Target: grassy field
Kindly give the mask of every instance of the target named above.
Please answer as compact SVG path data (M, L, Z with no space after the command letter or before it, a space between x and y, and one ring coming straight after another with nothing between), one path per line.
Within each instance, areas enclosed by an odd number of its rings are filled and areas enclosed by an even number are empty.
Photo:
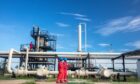
M80 78L69 78L69 83L67 84L140 84L140 79L139 81L136 77L132 76L130 77L126 77L127 81L126 82L114 80L108 79L102 79L88 78L86 79L82 77ZM14 80L12 79L17 80L29 80L26 82L22 84L39 84L37 83L36 82L37 78L32 76L29 77L25 76L21 76L14 78L9 77L11 76L0 76L0 81L3 80ZM45 79L43 80L45 84L45 82L48 84L50 83L48 82L53 82L54 84L56 79L54 78L53 78L47 78L49 79Z

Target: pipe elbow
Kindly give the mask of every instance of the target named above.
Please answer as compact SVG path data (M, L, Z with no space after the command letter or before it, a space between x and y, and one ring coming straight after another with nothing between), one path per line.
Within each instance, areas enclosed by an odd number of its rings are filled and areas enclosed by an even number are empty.
M11 49L9 53L8 61L7 65L7 69L8 73L12 73L13 72L11 68L12 55L14 50L15 49Z
M12 70L9 66L7 69L8 73L12 74L13 71Z

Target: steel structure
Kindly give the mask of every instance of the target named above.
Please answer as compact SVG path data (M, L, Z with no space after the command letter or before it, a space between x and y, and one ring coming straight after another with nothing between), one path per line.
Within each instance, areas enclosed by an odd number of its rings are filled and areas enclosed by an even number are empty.
M12 49L8 52L0 51L0 57L4 58L8 60L6 64L7 64L7 70L9 73L13 73L17 75L23 75L32 74L40 76L45 76L49 74L56 74L58 73L55 68L56 60L59 57L64 57L68 58L68 60L78 61L79 60L83 62L80 62L82 66L80 67L76 66L76 67L78 70L75 69L73 72L72 70L68 71L69 75L73 74L81 76L92 75L99 75L107 77L109 77L112 75L118 75L116 74L125 75L136 75L136 73L128 72L117 72L115 71L109 70L106 68L101 67L98 71L90 71L91 68L94 68L92 67L90 67L90 60L95 59L107 59L114 60L117 58L118 58L124 54L120 53L116 53L110 52L105 53L101 52L82 52L82 28L81 23L78 28L78 38L79 36L78 43L78 52L56 52L55 46L47 45L45 44L51 41L56 42L56 37L54 40L54 37L49 35L48 32L40 31L39 27L33 28L33 32L32 30L31 35L33 37L35 41L35 45L32 51L30 51L28 47L26 47L20 51L15 51L17 50ZM14 71L11 69L12 62L12 58L19 58L21 59L20 62L25 63L25 66L19 68ZM139 56L127 56L126 59L135 59L140 58ZM49 70L47 65L52 65L54 66L54 70L51 71ZM45 67L39 67L41 68L36 67L39 65L45 65ZM52 62L48 61L48 59L54 59L54 61ZM114 63L112 63L112 67L114 67ZM55 52L50 52L50 50L53 51ZM123 66L124 64L125 62L123 62ZM56 43L53 44L56 45ZM40 42L42 43L41 45ZM74 68L73 66L72 69ZM41 39L41 41L39 40ZM122 60L124 61L124 59ZM114 68L112 69L114 70ZM21 66L21 63L20 64Z
M36 27L34 26L32 31L31 32L31 36L34 40L33 47L30 51L31 52L43 52L54 51L52 52L56 51L56 36L49 34L49 32L45 30L40 30L40 28L36 26ZM33 70L37 68L38 68L39 65L43 65L47 67L48 66L53 66L53 70L55 70L56 59L54 58L43 57L39 56L41 57L36 58L38 57L29 57L28 60L30 64L29 65L31 70ZM28 44L22 44L20 50L21 51L26 51L26 48L31 46ZM22 55L20 58L20 66L24 63L26 58L25 59L25 55ZM49 63L47 62L52 61L52 63ZM37 63L34 63L35 62Z

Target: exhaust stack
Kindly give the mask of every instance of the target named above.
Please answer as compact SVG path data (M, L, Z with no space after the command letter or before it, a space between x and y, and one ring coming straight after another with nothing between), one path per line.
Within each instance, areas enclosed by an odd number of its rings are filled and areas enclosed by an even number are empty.
M78 26L78 52L81 52L82 50L82 25L80 23Z

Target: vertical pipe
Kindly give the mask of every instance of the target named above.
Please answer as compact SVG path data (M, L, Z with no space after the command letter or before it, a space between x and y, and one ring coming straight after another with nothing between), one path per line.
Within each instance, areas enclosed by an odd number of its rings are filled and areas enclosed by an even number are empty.
M122 55L122 59L123 63L122 62L123 66L123 72L125 72L125 55ZM124 81L126 81L126 77L124 75Z
M28 58L29 54L27 53L29 53L29 49L27 47L26 49L26 54L25 65L25 69L27 72L28 68L27 69L28 66Z
M7 71L10 73L14 72L11 70L11 65L12 63L11 64L12 60L13 51L15 50L11 49L9 53L8 61L7 66Z
M81 52L82 50L82 28L81 24L79 24L78 29L78 52Z
M36 51L39 51L39 45L40 35L40 31L38 26L37 30L36 43Z
M90 69L91 68L90 65L90 55L88 53L88 68Z
M84 59L82 59L82 67L84 67Z
M38 34L37 39L37 51L39 51L39 44L40 36Z
M112 66L114 72L114 59L112 59Z
M85 25L85 53L87 50L87 35L86 24Z
M2 74L4 75L6 70L6 66L7 58L4 58L4 62Z
M56 57L53 59L55 59L54 66L54 72L56 69Z

